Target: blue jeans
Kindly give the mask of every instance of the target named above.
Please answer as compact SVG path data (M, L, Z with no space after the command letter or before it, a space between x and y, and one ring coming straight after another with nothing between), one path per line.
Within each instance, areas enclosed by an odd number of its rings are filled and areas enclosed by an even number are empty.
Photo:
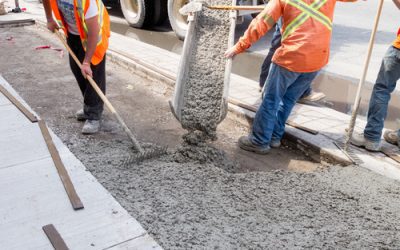
M389 102L391 93L393 92L396 86L396 82L400 79L400 50L392 46L390 46L385 55L382 61L380 69L374 86L369 105L368 116L368 121L366 126L364 130L364 134L365 138L375 142L380 141L381 136L384 125L384 121L387 115L388 103Z
M281 45L281 20L280 18L276 24L275 33L274 31L273 36L271 42L271 46L267 55L263 62L262 66L261 67L261 71L259 79L259 85L262 89L268 76L272 60L272 58L275 52Z
M299 73L290 71L272 62L269 75L266 81L267 86L263 100L256 114L253 124L252 132L249 137L252 142L253 143L260 146L266 146L270 144L271 140L281 140L284 133L285 124L296 102L307 89L310 88L311 83L318 73L318 71L307 73Z
M281 18L277 21L276 26L271 42L271 46L267 55L263 62L262 66L261 67L261 71L259 79L259 85L262 89L264 85L265 84L268 77L272 61L272 58L275 52L281 45L281 34L282 20ZM307 96L311 94L312 89L311 86L303 93L302 97Z

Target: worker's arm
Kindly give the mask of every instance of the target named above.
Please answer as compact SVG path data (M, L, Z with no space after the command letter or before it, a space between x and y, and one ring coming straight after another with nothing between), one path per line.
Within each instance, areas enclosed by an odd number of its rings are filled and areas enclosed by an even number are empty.
M43 0L43 6L44 8L47 21L47 27L50 31L54 32L54 30L58 27L56 22L55 22L53 18L52 13L50 2L50 0Z
M241 53L250 47L254 43L257 41L272 28L281 15L282 15L281 11L280 0L272 0L258 16L252 20L252 21L242 37L239 40L236 44L225 52L225 57L230 58L237 54Z
M85 20L88 29L87 38L87 45L84 59L82 63L82 73L84 76L88 75L92 77L92 72L90 67L90 63L97 46L99 32L100 30L100 26L98 22L98 15L97 15Z
M399 10L400 8L400 0L393 0L394 4L396 5Z

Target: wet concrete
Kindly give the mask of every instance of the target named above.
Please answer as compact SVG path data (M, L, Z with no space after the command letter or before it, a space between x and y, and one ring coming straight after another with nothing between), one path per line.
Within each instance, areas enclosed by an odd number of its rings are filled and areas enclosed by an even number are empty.
M129 27L123 18L122 13L119 9L119 6L113 6L109 13L112 15L111 24L112 31L170 51L180 55L182 51L183 42L178 39L173 32L167 22L159 27L155 27L154 30L142 30ZM314 89L325 93L327 97L326 101L332 104L332 108L338 111L349 114L354 103L354 99L356 94L358 79L343 79L339 79L328 74L329 75L319 76L314 83ZM232 66L232 72L239 75L253 80L258 82L259 78L259 71L270 44L270 40L273 32L269 32L266 36L259 41L257 47L257 52L246 52L236 56ZM391 129L399 129L398 125L396 121L400 116L400 93L395 91L390 102L387 119L384 126ZM371 84L366 84L359 112L361 118L366 117L368 109L368 103L373 85ZM238 30L236 37L240 36L244 28L248 25L250 18L246 17L244 23L238 26ZM343 35L339 29L337 36ZM391 41L385 41L388 45ZM259 49L262 45L264 49Z
M320 249L346 248L359 249L400 249L400 202L399 183L357 167L340 168L342 167L320 168L309 162L301 153L285 148L273 149L270 155L260 156L238 149L235 143L239 136L247 133L246 128L230 119L224 121L218 129L219 139L213 149L224 150L234 160L239 159L240 168L234 169L215 160L210 162L198 158L190 161L189 157L180 160L165 157L126 167L121 166L123 158L131 149L129 140L121 129L110 129L115 126L106 112L105 121L109 121L99 134L91 136L80 135L82 123L75 120L72 115L82 105L80 92L70 71L66 57L60 59L55 51L49 50L33 51L35 45L50 44L60 46L51 34L38 33L32 28L1 29L0 40L5 41L4 37L13 35L15 43L5 42L0 43L4 56L0 58L0 72L20 94L93 174L165 249L266 249L270 248L299 249L307 248ZM184 132L171 114L167 103L170 93L164 84L140 78L108 63L108 96L127 123L137 133L140 140L175 147L181 143L181 136ZM219 157L220 153L210 148L204 148L204 153ZM303 171L291 171L290 165L296 162Z

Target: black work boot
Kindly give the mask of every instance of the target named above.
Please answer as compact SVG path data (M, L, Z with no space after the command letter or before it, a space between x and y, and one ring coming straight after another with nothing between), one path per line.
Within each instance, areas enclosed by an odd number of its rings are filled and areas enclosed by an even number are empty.
M269 145L265 146L259 146L252 143L248 136L241 136L238 141L239 147L243 149L244 150L254 152L258 154L266 154L270 151L270 147Z

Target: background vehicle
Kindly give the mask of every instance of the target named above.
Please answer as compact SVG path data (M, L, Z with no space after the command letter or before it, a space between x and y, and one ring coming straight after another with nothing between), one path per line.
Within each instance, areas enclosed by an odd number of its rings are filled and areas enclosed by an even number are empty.
M172 28L178 37L183 40L187 30L187 16L182 15L179 13L179 9L191 0L120 0L122 12L126 20L132 27L139 28L147 28L162 24L168 18ZM267 0L238 0L237 5L253 5L264 4Z

